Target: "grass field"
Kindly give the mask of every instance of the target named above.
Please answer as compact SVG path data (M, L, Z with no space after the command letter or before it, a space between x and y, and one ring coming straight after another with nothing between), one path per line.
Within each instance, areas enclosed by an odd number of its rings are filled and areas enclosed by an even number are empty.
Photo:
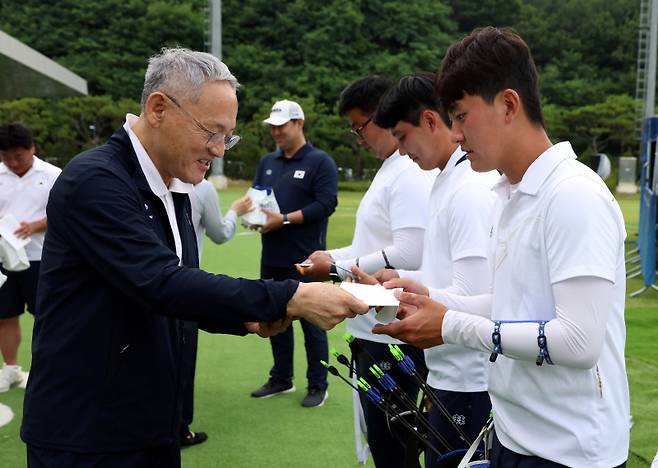
M297 349L295 361L297 392L264 400L254 400L248 394L265 381L271 362L269 343L252 335L245 338L201 333L196 385L196 403L194 429L208 432L210 439L203 445L183 450L183 467L222 467L226 468L269 467L339 468L357 466L354 450L350 392L346 385L330 376L329 399L323 408L304 409L300 405L305 387L305 361L302 338L296 325ZM634 424L631 434L631 451L628 468L648 467L658 448L658 314L658 292L651 290L636 298L628 299L626 308L627 340L626 353ZM209 242L205 245L203 265L206 270L251 278L257 277L260 248L258 235L241 230L235 238L225 245L217 246ZM10 424L0 428L0 468L25 467L24 446L18 437L23 391L14 389L0 396L0 402L11 407L17 415ZM354 225L354 214L361 195L357 192L340 192L340 205L330 221L329 238L330 248L350 243ZM626 217L629 238L633 239L637 231L638 198L631 197L619 199ZM32 322L30 316L23 317L24 339L20 354L23 367L30 367L29 345ZM236 185L221 193L222 205L226 206L245 191L246 186ZM329 332L331 346L346 352L348 347L341 340L344 324ZM639 289L642 281L635 279L628 283L628 291Z

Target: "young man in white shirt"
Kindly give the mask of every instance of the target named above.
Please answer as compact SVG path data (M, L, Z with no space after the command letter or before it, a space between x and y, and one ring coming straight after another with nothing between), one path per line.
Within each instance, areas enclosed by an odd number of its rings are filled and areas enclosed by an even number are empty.
M17 364L17 354L21 339L20 316L26 308L30 313L35 314L36 293L44 235L47 227L46 208L49 191L62 170L34 156L35 148L30 130L19 123L0 125L0 218L10 214L21 224L14 234L18 237L30 240L24 248L31 266L23 271L8 271L1 267L0 271L7 276L7 282L0 289L0 350L4 359L4 366L0 372L0 392L5 392L22 381L21 367Z
M463 148L476 171L499 169L504 175L494 189L497 196L490 229L490 261L493 274L492 295L462 297L430 290L430 296L441 302L407 292L401 295L404 321L374 329L422 347L450 343L492 353L489 386L494 414L495 434L491 459L492 467L546 467L606 468L626 466L629 443L629 394L624 361L625 327L623 318L625 286L624 255L625 228L620 208L598 175L578 162L568 141L553 145L545 132L538 88L538 77L529 48L521 38L509 30L489 27L475 31L448 49L437 78L436 93L450 118L454 138ZM426 292L416 286L407 283L407 291Z
M400 154L397 141L388 130L382 129L372 121L381 97L393 84L390 80L377 76L368 76L352 83L340 94L339 113L346 116L358 143L383 162L360 203L356 215L356 224L352 244L343 248L314 252L307 260L312 264L307 274L322 279L327 278L334 263L335 273L344 277L349 268L357 266L371 274L383 268L417 269L421 263L423 239L426 224L429 194L435 173L423 172L408 156ZM398 370L388 348L388 343L401 343L387 336L373 335L371 331L375 323L375 312L372 310L361 318L348 321L347 329L359 341L360 349L354 355L358 375L372 381L368 368L375 363L390 372L403 389L414 399L419 388ZM386 415L372 403L361 398L367 430L368 444L376 466L396 468L404 466L405 446L390 432ZM405 345L405 352L418 355L420 364L424 360L419 350Z
M381 282L397 277L410 278L429 286L458 295L468 296L489 293L490 279L487 256L490 211L494 201L491 188L500 175L495 171L480 173L473 171L468 160L458 144L452 141L451 132L440 116L434 93L435 73L422 72L404 77L382 98L374 119L376 125L390 130L399 143L400 151L406 154L424 170L439 169L430 197L428 223L424 238L422 266L417 270L381 270L374 275ZM429 414L430 421L443 437L445 443L432 438L432 444L443 452L441 457L429 449L425 451L426 468L434 468L456 466L460 458L446 455L457 449L466 449L479 433L489 416L491 406L487 391L488 355L456 344L425 349L425 359L428 370L427 384L446 410L433 405Z

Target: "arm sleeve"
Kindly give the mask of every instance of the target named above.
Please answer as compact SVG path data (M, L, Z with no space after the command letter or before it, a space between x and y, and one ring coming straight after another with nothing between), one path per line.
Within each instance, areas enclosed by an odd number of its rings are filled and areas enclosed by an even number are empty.
M153 313L199 322L211 322L235 325L245 321L272 321L285 317L287 303L296 291L298 282L290 280L279 282L256 280L237 279L222 275L214 275L198 269L178 265L178 257L156 235L135 187L127 180L105 168L92 167L84 179L65 181L55 197L51 196L51 209L57 211L60 230L68 238L67 244L74 245L76 254L110 286Z
M397 272L401 279L402 278L408 278L414 281L421 283L423 283L423 278L422 271L420 270L412 270L396 269Z
M576 277L552 285L556 307L556 318L548 322L545 327L548 351L554 364L581 369L589 369L595 365L600 355L606 332L609 305L614 285L609 281L596 277ZM443 337L446 343L460 344L479 351L491 351L493 347L492 340L493 322L485 318L451 310L446 314L443 324ZM500 330L503 355L509 358L534 362L539 352L537 342L538 324L533 322L502 323Z
M219 244L223 243L229 240L234 236L236 228L236 215L232 210L228 210L226 218L223 218L220 209L217 193L211 183L208 188L202 194L202 203L203 207L202 211L201 224L206 228L206 234L214 243Z
M382 268L386 268L386 261L381 251L384 250L390 266L394 268L402 268L411 270L419 268L422 260L422 254L423 238L425 230L422 228L403 228L393 231L393 244L384 248L370 253L364 256L359 257L359 267L368 274L372 274ZM351 266L356 265L356 258L336 261L337 265L349 270Z
M351 245L345 247L334 249L328 251L331 256L335 261L349 259L354 257L353 249Z
M314 201L302 208L303 217L304 223L316 222L329 217L334 211L337 205L337 187L338 179L336 163L328 156L322 160L318 166L317 172L313 181L313 189Z
M453 281L451 285L443 289L443 292L460 296L474 296L488 293L490 289L490 276L491 274L487 259L483 257L466 257L453 262Z

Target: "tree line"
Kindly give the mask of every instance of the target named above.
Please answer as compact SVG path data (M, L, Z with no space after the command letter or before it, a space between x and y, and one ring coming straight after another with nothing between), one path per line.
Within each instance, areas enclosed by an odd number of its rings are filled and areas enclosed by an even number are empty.
M352 80L373 73L395 78L419 70L436 70L448 46L475 27L491 25L512 27L529 43L537 63L549 134L555 141L569 139L582 157L602 151L614 156L636 155L638 145L634 133L634 102L639 0L291 0L223 0L223 59L243 85L239 93L240 107L237 132L244 140L227 155L227 175L250 179L260 155L274 148L267 130L261 123L275 99L286 98L298 99L307 113L307 138L333 155L339 166L361 176L377 164L359 149L349 134L346 122L336 115L336 101L341 90ZM0 121L20 120L33 128L40 153L62 165L80 151L105 141L123 121L127 112L139 113L139 99L147 58L165 46L183 46L204 51L207 11L206 0L61 0L54 2L27 0L3 0L0 4L0 28L88 80L91 96L59 99L26 98L0 102Z

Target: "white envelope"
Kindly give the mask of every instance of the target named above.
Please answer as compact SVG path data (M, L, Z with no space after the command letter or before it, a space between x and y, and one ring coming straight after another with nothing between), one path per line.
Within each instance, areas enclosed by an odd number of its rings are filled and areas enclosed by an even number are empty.
M4 238L13 248L17 250L26 246L31 240L29 237L24 239L18 237L13 233L20 228L20 223L11 214L7 214L0 218L0 237Z
M388 323L395 319L399 303L398 299L395 298L394 293L397 290L401 290L401 288L387 289L379 284L371 285L349 282L342 282L340 287L364 302L371 307L383 307L376 315L376 320L383 323Z

